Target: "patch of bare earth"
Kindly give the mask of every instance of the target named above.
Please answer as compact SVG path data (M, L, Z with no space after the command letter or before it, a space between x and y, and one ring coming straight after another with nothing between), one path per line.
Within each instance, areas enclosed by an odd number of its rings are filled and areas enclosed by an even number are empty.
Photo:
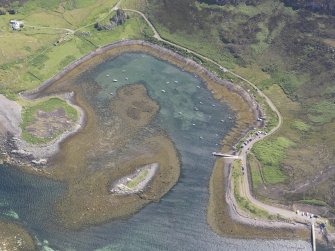
M37 111L34 117L34 120L26 129L32 136L40 138L51 138L65 131L72 126L73 122L69 120L63 108L58 108L51 112L47 112L40 110Z

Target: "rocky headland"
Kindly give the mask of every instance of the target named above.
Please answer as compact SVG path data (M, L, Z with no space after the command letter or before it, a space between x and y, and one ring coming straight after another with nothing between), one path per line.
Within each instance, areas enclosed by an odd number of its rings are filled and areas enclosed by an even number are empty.
M68 137L76 133L80 129L84 122L84 111L73 103L74 99L74 93L66 93L62 95L58 95L58 97L64 100L78 111L79 115L78 122L68 124L68 128L56 138L45 143L37 144L29 143L22 138L22 131L21 127L22 119L22 108L19 103L8 99L4 96L0 94L0 105L5 108L0 110L0 148L2 156L2 160L12 164L29 166L34 167L38 167L45 166L47 163L49 158L56 154L59 150L59 146L62 141ZM43 122L48 123L48 120ZM48 130L52 131L52 128Z

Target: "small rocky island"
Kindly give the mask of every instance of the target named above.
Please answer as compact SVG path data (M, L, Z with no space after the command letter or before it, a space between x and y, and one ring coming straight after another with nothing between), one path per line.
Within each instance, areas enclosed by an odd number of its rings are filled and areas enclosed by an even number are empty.
M134 194L143 192L154 177L159 167L159 163L154 163L143 166L137 169L133 173L118 180L112 184L110 191L111 192L115 194L123 195Z

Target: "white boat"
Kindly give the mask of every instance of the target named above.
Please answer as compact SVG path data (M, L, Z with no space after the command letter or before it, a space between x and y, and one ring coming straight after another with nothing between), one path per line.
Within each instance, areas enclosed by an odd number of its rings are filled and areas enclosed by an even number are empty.
M118 80L117 79L113 79L113 82L117 82Z

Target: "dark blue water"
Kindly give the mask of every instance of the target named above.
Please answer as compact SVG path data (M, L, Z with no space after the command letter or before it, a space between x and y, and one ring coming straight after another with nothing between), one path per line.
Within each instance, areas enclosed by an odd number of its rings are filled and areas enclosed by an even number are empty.
M48 240L50 247L56 250L267 250L310 250L309 243L302 241L290 241L276 240L272 241L256 240L241 240L225 238L217 235L208 227L206 220L206 210L208 202L208 184L214 161L210 153L219 149L220 141L234 124L234 115L229 109L227 105L216 101L198 78L176 67L145 54L127 53L100 65L93 71L87 74L86 78L93 78L101 87L99 94L90 98L90 103L99 106L103 105L105 101L111 99L118 88L126 84L143 83L146 87L150 96L160 104L160 111L154 123L165 130L174 142L181 157L182 165L181 177L175 187L157 203L152 203L130 218L88 228L82 231L72 232L53 225L52 204L62 192L62 185L40 178L24 174L12 169L1 167L0 172L0 199L6 200L8 205L6 210L11 209L18 213L19 221L23 222L40 240ZM97 116L104 116L97 111Z

